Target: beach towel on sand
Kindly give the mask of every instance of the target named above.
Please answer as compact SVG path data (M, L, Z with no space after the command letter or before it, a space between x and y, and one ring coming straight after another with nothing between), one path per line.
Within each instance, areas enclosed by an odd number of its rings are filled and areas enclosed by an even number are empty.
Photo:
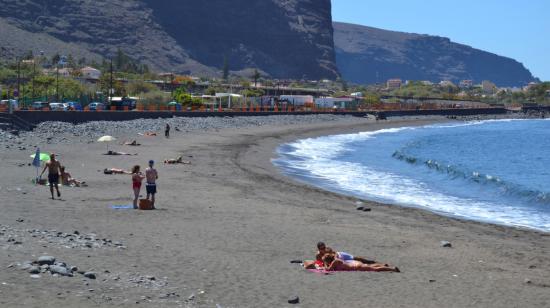
M111 208L117 210L123 210L130 209L134 209L133 205L112 205Z

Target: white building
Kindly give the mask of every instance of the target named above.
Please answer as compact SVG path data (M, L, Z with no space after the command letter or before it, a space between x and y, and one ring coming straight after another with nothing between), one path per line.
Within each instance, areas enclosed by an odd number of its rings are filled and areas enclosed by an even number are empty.
M85 67L80 70L83 78L86 79L95 80L99 80L101 76L101 71L91 67Z

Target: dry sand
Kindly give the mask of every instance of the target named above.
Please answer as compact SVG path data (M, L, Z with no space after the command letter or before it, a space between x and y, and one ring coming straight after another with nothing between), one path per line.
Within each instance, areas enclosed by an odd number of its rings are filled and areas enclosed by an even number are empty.
M548 307L550 303L550 238L548 234L441 217L425 211L368 202L373 212L357 212L355 203L357 199L319 190L286 178L270 164L277 145L300 138L347 132L373 130L394 126L427 124L432 120L395 120L383 123L360 120L337 123L251 128L176 135L167 141L164 137L137 138L144 145L138 148L114 147L140 155L129 157L111 157L99 155L106 150L103 144L73 144L44 149L60 153L62 162L75 177L87 179L89 188L62 188L63 200L50 201L48 188L33 186L30 181L36 171L31 167L17 167L20 162L28 162L28 153L14 150L0 151L0 307L51 307L140 306L151 307L287 307L289 298L296 295L300 297L300 307ZM290 260L313 258L318 240L324 240L329 246L399 266L403 273L340 273L327 276L306 272ZM109 205L131 203L130 177L126 175L107 176L98 171L108 167L130 168L134 164L145 166L148 159L156 159L159 175L158 211L112 210ZM35 259L42 255L53 255L60 260L87 270L93 269L98 275L97 280L88 280L79 275L71 278L43 274L35 280L17 266L18 262ZM42 230L95 235L98 239L107 238L124 246L92 244L92 248L73 245L62 237L42 235ZM160 161L181 154L192 165L164 166ZM443 240L452 242L453 248L439 247ZM10 237L22 243L8 242Z

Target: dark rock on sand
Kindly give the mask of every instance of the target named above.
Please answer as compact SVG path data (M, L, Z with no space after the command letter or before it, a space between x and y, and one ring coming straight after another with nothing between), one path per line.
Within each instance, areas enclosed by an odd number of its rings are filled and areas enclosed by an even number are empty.
M446 241L441 241L440 243L441 247L450 248L452 247L452 244L450 242Z
M85 275L83 276L89 279L96 279L96 273L94 272L86 272L82 275Z
M294 297L289 298L288 303L291 304L297 304L301 301L300 300L298 296L294 296Z
M57 274L61 276L66 276L71 277L74 275L65 267L54 265L55 266L50 266L49 271L53 274Z
M31 274L39 274L41 272L41 268L37 266L33 266L27 271Z
M55 257L51 256L40 256L38 260L38 264L41 265L47 264L48 265L53 265L55 262Z

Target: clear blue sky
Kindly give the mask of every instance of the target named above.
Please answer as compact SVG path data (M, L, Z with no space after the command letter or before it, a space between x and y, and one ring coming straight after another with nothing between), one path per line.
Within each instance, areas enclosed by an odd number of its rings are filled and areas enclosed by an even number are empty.
M448 37L453 41L515 59L525 65L534 75L542 80L550 81L550 0L463 0L459 1L437 0L396 0L390 1L368 0L332 0L334 20L365 25L384 29L435 35Z

